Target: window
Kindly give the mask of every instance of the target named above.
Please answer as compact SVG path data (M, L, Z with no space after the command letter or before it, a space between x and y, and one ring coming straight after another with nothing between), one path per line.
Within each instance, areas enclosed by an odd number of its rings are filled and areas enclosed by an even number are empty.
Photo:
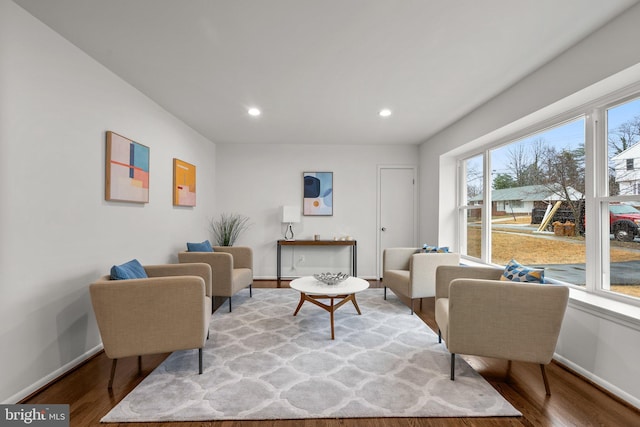
M460 221L461 228L465 230L461 244L460 253L472 257L479 258L481 254L481 230L482 208L483 202L482 198L484 182L483 156L478 156L465 160L461 163L461 180L463 187L458 205L461 207L460 212Z
M607 167L609 172L606 176L609 185L604 186L600 196L601 211L606 212L608 220L602 234L607 237L608 249L603 245L602 261L605 269L609 274L604 275L605 279L598 289L603 291L632 296L640 297L640 280L636 277L640 263L640 197L638 197L638 189L640 182L640 171L634 171L634 159L640 156L640 99L636 99L606 108L606 121L608 162Z
M464 196L459 202L461 253L486 263L504 265L512 258L524 264L544 267L546 278L580 287L587 291L640 304L640 218L640 170L635 168L636 159L640 158L640 93L620 101L594 101L582 110L566 114L563 121L542 123L536 132L499 141L482 153L462 161Z
M492 179L491 203L493 207L490 226L490 255L485 258L491 263L503 265L514 259L527 265L544 267L548 277L581 285L585 285L585 243L580 231L575 225L582 215L581 208L584 204L584 166L585 118L580 118L514 141L488 152L491 161ZM545 221L549 226L540 229Z

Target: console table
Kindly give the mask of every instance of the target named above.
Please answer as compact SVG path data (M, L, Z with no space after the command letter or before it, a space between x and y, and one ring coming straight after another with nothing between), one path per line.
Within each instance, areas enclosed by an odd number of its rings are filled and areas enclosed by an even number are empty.
M352 267L351 276L356 277L357 275L357 244L356 240L277 240L277 286L280 287L281 281L281 250L282 246L331 246L336 247L351 246L351 263Z

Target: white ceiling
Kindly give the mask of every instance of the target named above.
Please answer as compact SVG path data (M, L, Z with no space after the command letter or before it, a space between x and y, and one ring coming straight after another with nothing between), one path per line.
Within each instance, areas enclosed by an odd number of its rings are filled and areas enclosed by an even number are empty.
M419 144L529 74L637 2L628 0L240 0L13 0L22 7L180 119L215 143ZM245 110L255 105L264 112L259 118L249 116ZM385 106L394 112L389 118L378 117L378 111Z

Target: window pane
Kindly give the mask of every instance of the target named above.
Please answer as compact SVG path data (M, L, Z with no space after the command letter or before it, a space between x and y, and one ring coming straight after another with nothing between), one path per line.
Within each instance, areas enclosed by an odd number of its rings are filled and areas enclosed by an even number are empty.
M582 118L544 131L491 151L492 178L491 233L491 262L504 265L512 258L526 265L544 267L546 277L564 281L577 285L585 285L585 244L580 220L584 211L584 155L585 121Z
M478 155L463 162L465 177L465 186L460 203L463 208L461 211L462 232L460 253L480 259L481 257L481 236L482 200L484 176L483 169L483 155Z
M481 258L481 222L482 208L478 209L466 209L464 216L466 224L464 228L466 231L466 242L463 244L462 253L479 259Z
M640 139L640 98L607 110L607 128L609 163L609 192L611 196L622 195L640 195L640 161L640 145L637 144Z
M610 239L609 264L610 268L609 287L610 291L640 298L640 277L637 273L640 266L640 243L638 239L640 222L640 198L636 201L625 203L605 203L609 207ZM602 285L607 290L607 283Z
M464 161L464 166L466 173L466 201L461 202L464 205L469 205L473 206L482 204L483 184L483 156L480 155Z
M607 128L609 163L609 192L611 196L640 195L640 143L640 99L636 99L607 110ZM640 297L640 278L637 273L640 268L640 242L638 228L640 224L640 198L629 201L621 202L608 202L609 218L609 235L610 240L609 263L609 284L603 282L603 288L613 292L635 297Z

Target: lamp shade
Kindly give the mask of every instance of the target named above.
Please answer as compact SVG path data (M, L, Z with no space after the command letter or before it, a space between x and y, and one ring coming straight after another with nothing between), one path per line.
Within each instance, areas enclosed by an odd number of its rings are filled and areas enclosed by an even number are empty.
M300 208L297 206L282 206L282 223L296 223L300 222Z

